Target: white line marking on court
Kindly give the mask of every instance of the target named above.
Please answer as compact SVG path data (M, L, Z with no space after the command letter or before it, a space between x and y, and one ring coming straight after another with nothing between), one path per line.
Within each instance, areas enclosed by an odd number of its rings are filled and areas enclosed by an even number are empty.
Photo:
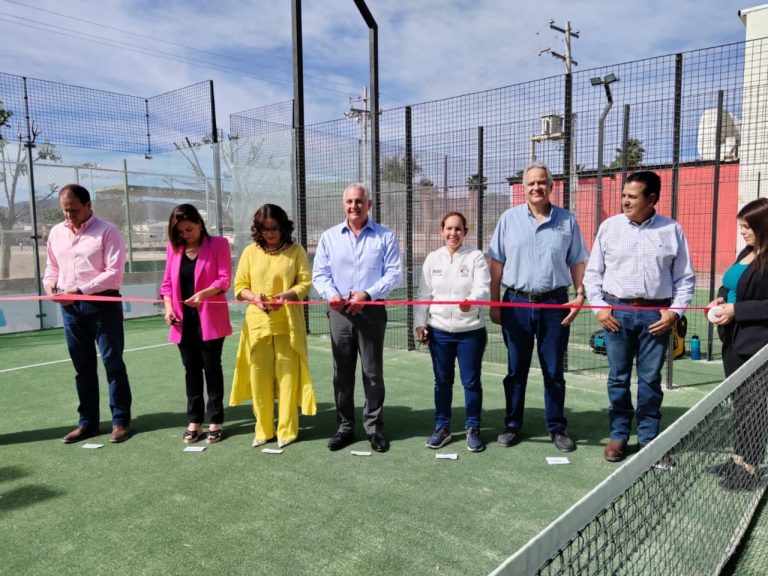
M59 360L28 365L5 369L0 370L0 374L5 373L26 369L33 368L62 363L67 363L72 361L69 358L64 360ZM170 343L165 343L131 349L124 350L124 353L139 351L171 345Z

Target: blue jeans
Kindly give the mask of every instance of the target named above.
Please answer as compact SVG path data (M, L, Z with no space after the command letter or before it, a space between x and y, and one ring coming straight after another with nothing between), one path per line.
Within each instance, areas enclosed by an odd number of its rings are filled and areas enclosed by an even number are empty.
M536 340L539 361L544 382L545 418L548 431L552 433L565 430L567 423L564 413L565 392L564 359L569 337L569 327L560 324L568 313L568 309L528 307L502 307L501 315L503 336L508 352L508 373L504 380L506 403L505 427L520 430L523 425L526 386L533 353L534 340ZM563 290L553 297L541 302L543 304L562 304L568 301L567 290ZM528 301L517 296L509 288L504 295L504 302L515 302L528 303Z
M76 374L76 386L79 399L79 425L95 429L99 423L99 391L96 344L101 355L109 386L109 394L113 425L129 426L132 397L126 370L122 357L124 344L122 303L118 302L77 301L70 305L61 307L65 336L69 352Z
M621 325L617 332L604 331L609 371L607 386L609 404L610 438L627 443L629 439L633 415L637 418L637 437L639 445L645 445L654 439L659 433L663 393L661 386L661 372L666 356L669 339L669 332L656 336L649 334L648 327L660 319L660 311L638 308L630 310L613 309L613 315ZM632 406L631 381L633 361L637 354L637 409ZM621 304L614 300L606 299L607 304Z
M487 341L487 332L485 328L464 332L447 332L429 326L429 345L435 378L434 389L434 396L436 416L436 427L450 428L453 384L455 376L455 365L458 358L461 381L464 389L465 409L465 428L480 427L482 404L482 385L481 378L482 360Z

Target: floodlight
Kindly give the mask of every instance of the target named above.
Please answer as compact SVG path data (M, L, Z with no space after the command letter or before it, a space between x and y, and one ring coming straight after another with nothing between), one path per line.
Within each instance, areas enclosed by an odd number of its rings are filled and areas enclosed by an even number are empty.
M618 81L618 77L613 73L610 73L603 78L603 83L608 84L612 83L613 82Z
M600 85L604 82L603 81L600 77L594 77L590 79L590 81L591 85L596 86Z

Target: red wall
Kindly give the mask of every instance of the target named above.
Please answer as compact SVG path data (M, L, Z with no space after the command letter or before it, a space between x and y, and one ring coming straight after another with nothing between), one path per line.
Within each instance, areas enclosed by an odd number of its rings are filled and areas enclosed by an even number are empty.
M714 181L714 166L686 166L679 169L677 220L682 226L686 235L696 271L702 274L710 271L713 214L717 215L716 273L721 274L733 263L736 254L739 164L721 164L718 206L713 211ZM575 202L575 214L590 251L596 231L596 177L579 178L577 191L571 191L571 197ZM604 176L602 191L603 203L601 221L620 212L621 176ZM662 182L661 198L656 210L663 215L671 216L671 191L672 169L654 170L660 175ZM512 204L516 205L525 201L523 186L515 183L512 187ZM551 199L554 204L562 205L563 181L556 181Z

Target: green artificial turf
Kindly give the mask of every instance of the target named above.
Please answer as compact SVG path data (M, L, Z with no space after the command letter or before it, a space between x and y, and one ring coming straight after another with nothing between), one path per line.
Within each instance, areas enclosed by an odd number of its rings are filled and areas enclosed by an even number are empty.
M250 405L226 409L225 439L201 453L184 453L181 435L186 424L183 373L177 348L166 344L166 330L159 318L126 321L126 359L134 397L134 436L124 444L110 445L106 384L102 384L102 435L90 441L105 444L95 451L61 443L60 438L75 425L77 404L72 371L61 330L0 336L0 387L4 416L0 428L0 572L10 574L249 574L287 575L306 574L487 574L617 468L601 459L608 430L604 379L569 373L566 404L570 431L578 446L568 465L548 466L545 456L560 456L547 437L543 417L543 392L539 373L532 373L528 391L523 443L507 449L492 442L503 425L503 364L485 363L482 437L490 444L484 453L467 452L463 433L463 394L457 381L454 397L454 442L438 452L458 454L458 460L439 460L424 444L433 427L432 365L426 352L385 351L385 434L392 442L390 453L365 456L328 452L326 441L335 430L330 343L327 337L309 337L310 363L318 399L318 416L302 418L299 441L277 456L252 448L253 420ZM667 425L720 381L721 367L714 363L698 363L696 381L666 393L663 420ZM238 335L226 339L224 359L228 396ZM358 442L349 449L370 450L358 421ZM362 404L362 385L358 382L358 415Z

